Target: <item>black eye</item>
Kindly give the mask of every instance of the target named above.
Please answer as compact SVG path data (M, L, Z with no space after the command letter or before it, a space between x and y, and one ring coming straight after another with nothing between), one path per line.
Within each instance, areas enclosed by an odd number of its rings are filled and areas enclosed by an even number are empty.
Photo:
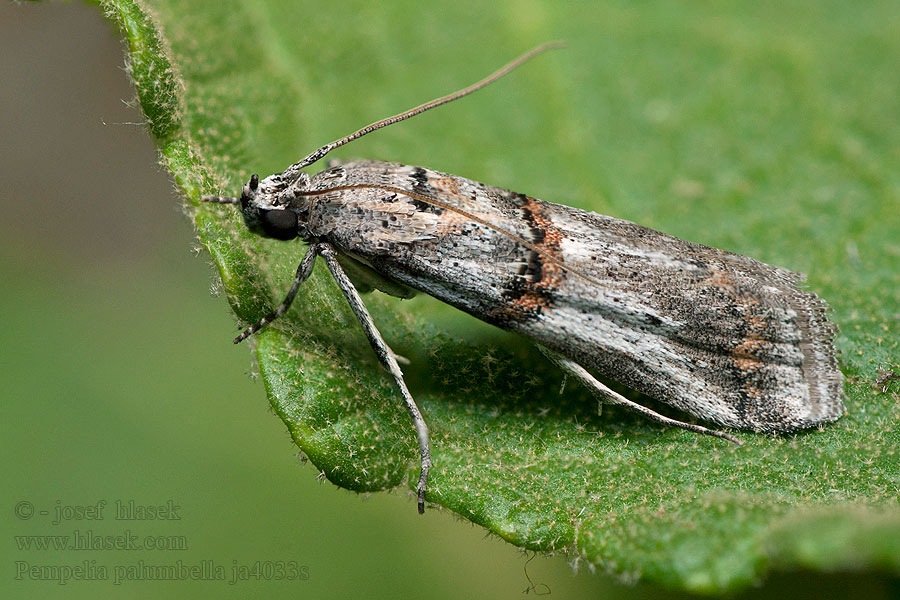
M260 219L265 236L275 239L282 240L291 240L298 236L298 224L297 215L292 211L287 209L285 210L267 210L261 214Z

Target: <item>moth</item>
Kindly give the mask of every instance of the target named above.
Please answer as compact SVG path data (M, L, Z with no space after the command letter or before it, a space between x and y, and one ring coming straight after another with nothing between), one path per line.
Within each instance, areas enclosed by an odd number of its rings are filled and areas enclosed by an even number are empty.
M610 389L596 377L609 378L694 417L727 427L763 432L790 432L834 421L843 414L842 381L832 341L837 328L826 318L826 302L798 285L802 275L740 255L690 242L620 219L549 202L425 168L372 160L336 164L311 176L303 170L334 149L367 134L473 92L505 75L523 62L557 44L539 46L471 86L363 128L316 151L279 174L250 178L239 198L207 196L202 201L237 205L250 232L279 240L301 239L309 245L283 302L234 340L237 344L284 314L321 256L353 310L383 366L392 374L416 428L421 464L417 489L418 511L423 513L431 458L428 426L407 388L397 358L380 335L359 294L374 289L406 299L419 290L496 326L527 336L569 376L584 384L602 402L622 405L658 422L740 443L733 435L664 416Z

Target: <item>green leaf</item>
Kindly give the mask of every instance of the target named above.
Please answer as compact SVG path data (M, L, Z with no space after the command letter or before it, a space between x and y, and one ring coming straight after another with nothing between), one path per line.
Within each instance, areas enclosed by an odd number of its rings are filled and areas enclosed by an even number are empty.
M868 3L864 12L847 3L579 3L533 2L512 5L462 1L440 8L413 2L304 5L279 0L194 2L109 0L100 4L124 34L138 95L165 164L174 174L202 240L218 267L224 291L242 324L255 321L283 297L303 251L302 244L264 241L246 232L235 210L198 205L202 193L236 194L252 172L275 173L315 148L365 124L472 82L539 42L565 38L569 49L542 56L478 95L363 139L335 154L420 164L552 200L630 219L677 235L810 273L810 286L833 305L847 387L847 416L822 430L777 437L742 433L743 447L662 427L613 408L599 415L591 396L572 384L560 395L561 375L523 340L482 324L426 297L404 302L372 293L366 302L391 347L412 360L407 379L431 427L435 463L428 498L520 546L536 550L565 550L608 572L699 592L743 587L771 570L900 570L899 384L877 375L900 362L900 169L900 79L900 15L891 1ZM414 485L418 464L413 428L389 377L381 370L335 285L320 264L287 316L256 336L256 355L269 400L299 446L331 482L359 492Z

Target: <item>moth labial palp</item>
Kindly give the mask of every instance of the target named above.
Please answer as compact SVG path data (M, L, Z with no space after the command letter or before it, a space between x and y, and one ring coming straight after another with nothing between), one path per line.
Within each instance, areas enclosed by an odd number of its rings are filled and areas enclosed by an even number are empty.
M604 401L621 405L660 423L741 443L736 436L666 417L611 390L595 377L601 375L700 419L724 426L762 432L791 432L836 420L843 412L842 381L832 340L837 328L826 318L827 304L799 286L801 275L742 256L687 241L626 221L541 200L425 168L367 159L335 165L311 176L302 170L338 147L367 134L473 92L498 79L523 62L557 44L539 46L472 86L370 125L321 148L284 171L261 180L254 174L238 198L204 197L205 202L239 205L246 226L256 234L279 240L300 239L310 244L284 302L234 339L236 344L284 314L321 255L363 328L382 365L392 374L416 428L420 456L420 475L417 486L418 510L423 513L431 458L428 427L406 385L396 357L380 335L358 293L375 289L403 298L419 290L488 322L530 338L554 363Z

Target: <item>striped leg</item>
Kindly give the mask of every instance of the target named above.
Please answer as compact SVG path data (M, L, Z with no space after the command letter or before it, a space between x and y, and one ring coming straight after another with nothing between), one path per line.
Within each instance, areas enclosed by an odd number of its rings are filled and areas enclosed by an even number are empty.
M234 343L237 344L283 315L288 310L296 295L300 286L312 273L316 257L321 251L321 244L315 243L309 246L307 252L298 267L294 281L286 297L276 309L243 331L239 336L234 339Z
M541 352L566 373L574 378L587 388L602 402L620 405L639 413L650 419L666 425L672 426L694 432L724 439L739 445L743 445L741 441L735 437L726 433L708 429L699 425L683 422L667 417L628 399L604 385L579 364L548 348L538 345Z
M415 401L408 390L401 371L394 354L384 341L374 324L359 294L338 262L335 250L328 243L320 243L318 252L323 258L337 283L353 310L382 365L391 373L402 395L416 430L420 453L421 467L417 490L418 513L423 514L428 475L431 464L431 458L428 427Z

